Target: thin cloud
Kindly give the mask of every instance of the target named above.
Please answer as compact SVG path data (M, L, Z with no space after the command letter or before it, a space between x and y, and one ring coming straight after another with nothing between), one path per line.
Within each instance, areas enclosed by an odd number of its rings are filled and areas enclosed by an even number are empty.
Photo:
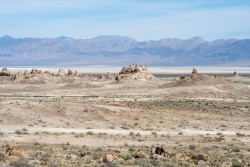
M109 0L105 1L101 0L70 0L35 0L26 0L20 1L14 0L10 0L0 5L0 20L1 24L0 31L3 35L11 35L19 37L54 37L64 35L70 36L76 38L90 38L99 35L121 35L128 36L140 40L157 39L170 37L185 38L189 38L193 36L201 36L207 39L226 38L249 38L250 26L250 2L242 0L237 1L229 0L224 0L218 1L212 0L208 1L202 0L179 1L151 0Z

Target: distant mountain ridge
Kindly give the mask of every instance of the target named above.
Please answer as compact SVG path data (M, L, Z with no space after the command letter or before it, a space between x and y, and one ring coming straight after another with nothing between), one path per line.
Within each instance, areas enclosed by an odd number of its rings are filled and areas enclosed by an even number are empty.
M170 38L154 41L152 40L140 42L128 37L118 36L100 36L90 39L76 39L64 36L56 38L14 38L9 36L0 37L0 66L34 66L38 65L43 66L78 65L125 65L133 63L146 64L153 66L189 66L193 65L206 66L250 66L250 39L239 40L235 39L221 39L213 41L207 41L199 37L192 37L194 38L184 40L175 38Z

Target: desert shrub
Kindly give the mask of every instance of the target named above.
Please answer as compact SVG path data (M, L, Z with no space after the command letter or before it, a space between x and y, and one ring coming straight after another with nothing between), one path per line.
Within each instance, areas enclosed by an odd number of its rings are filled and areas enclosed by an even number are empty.
M115 163L109 162L108 163L104 163L99 166L100 167L118 167L120 166Z
M138 123L134 123L134 126L138 126L139 124Z
M24 128L21 130L26 132L29 131L25 128Z
M80 136L80 134L75 134L74 136L75 138L79 138Z
M183 135L183 132L179 132L178 135Z
M97 160L101 158L102 158L102 154L100 154L96 153L95 155L94 153L92 158L93 160Z
M87 134L90 135L94 135L94 132L90 131L88 131Z
M139 132L137 133L136 134L137 137L141 137L141 135Z
M18 160L11 162L10 165L14 167L34 167L34 165L28 163L28 161L23 159L18 159Z
M22 134L21 130L16 130L15 133L18 134Z
M130 147L128 151L131 152L133 152L137 150L133 147Z
M221 127L227 127L227 125L225 124L221 124Z
M132 159L132 157L130 153L128 152L122 152L121 154L120 152L120 157L124 160L126 161Z
M235 145L232 149L233 152L240 152L240 148L236 146Z
M80 151L76 154L80 157L83 157L87 155L85 154L87 154L85 150L78 150Z
M157 137L157 132L153 132L155 131L152 132L150 133L156 137Z
M189 149L193 149L192 150L196 149L196 146L191 144L190 146L189 144Z
M239 161L236 159L232 159L232 167L243 167L243 164Z
M237 131L236 136L242 137L247 136L245 134L238 132Z
M146 167L153 167L157 166L166 167L174 167L174 165L172 165L166 162L158 161L160 160L150 159L139 159L134 161L135 165Z
M28 134L28 130L24 128L21 130L16 130L15 133L20 135L21 134Z
M109 128L111 129L115 129L115 126L110 126Z
M129 130L129 127L125 126L121 126L121 129Z
M104 150L100 147L99 147L94 150L97 152L103 151Z
M54 162L50 162L52 163L48 166L51 167L61 167L61 165Z
M85 160L86 165L87 164L91 164L92 162L92 161L88 156Z
M40 156L39 161L41 161L41 165L48 165L48 163L50 159L49 157L41 157Z
M134 132L130 132L129 134L130 136L134 136Z
M0 153L0 162L5 162L6 158L7 160L6 154L5 154L1 152Z

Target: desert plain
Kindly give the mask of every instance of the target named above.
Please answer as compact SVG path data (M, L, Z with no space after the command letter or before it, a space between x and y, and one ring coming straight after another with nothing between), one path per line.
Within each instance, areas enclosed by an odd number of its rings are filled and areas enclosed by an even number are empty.
M210 166L224 167L228 166L239 167L250 166L250 77L233 71L225 76L218 75L214 72L209 75L199 73L199 68L195 69L190 68L189 74L173 76L163 75L159 77L152 75L146 66L133 65L121 69L115 74L111 73L92 76L83 74L77 71L70 70L66 73L62 68L57 72L35 69L28 71L16 73L11 72L4 68L0 74L0 166L104 166L168 166L197 166L201 167Z

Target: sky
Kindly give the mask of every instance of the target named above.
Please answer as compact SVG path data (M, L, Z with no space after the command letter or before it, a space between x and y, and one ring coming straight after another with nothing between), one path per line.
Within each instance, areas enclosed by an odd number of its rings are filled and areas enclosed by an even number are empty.
M195 36L199 36L207 40L212 40L224 38L226 39L230 38L243 39L250 38L250 0L0 0L0 36L9 35L17 38L30 37L38 38L66 36L78 39L83 39L92 38L101 35L112 35L127 36L135 39L139 41L150 40L157 40L165 38L173 38L188 39Z

